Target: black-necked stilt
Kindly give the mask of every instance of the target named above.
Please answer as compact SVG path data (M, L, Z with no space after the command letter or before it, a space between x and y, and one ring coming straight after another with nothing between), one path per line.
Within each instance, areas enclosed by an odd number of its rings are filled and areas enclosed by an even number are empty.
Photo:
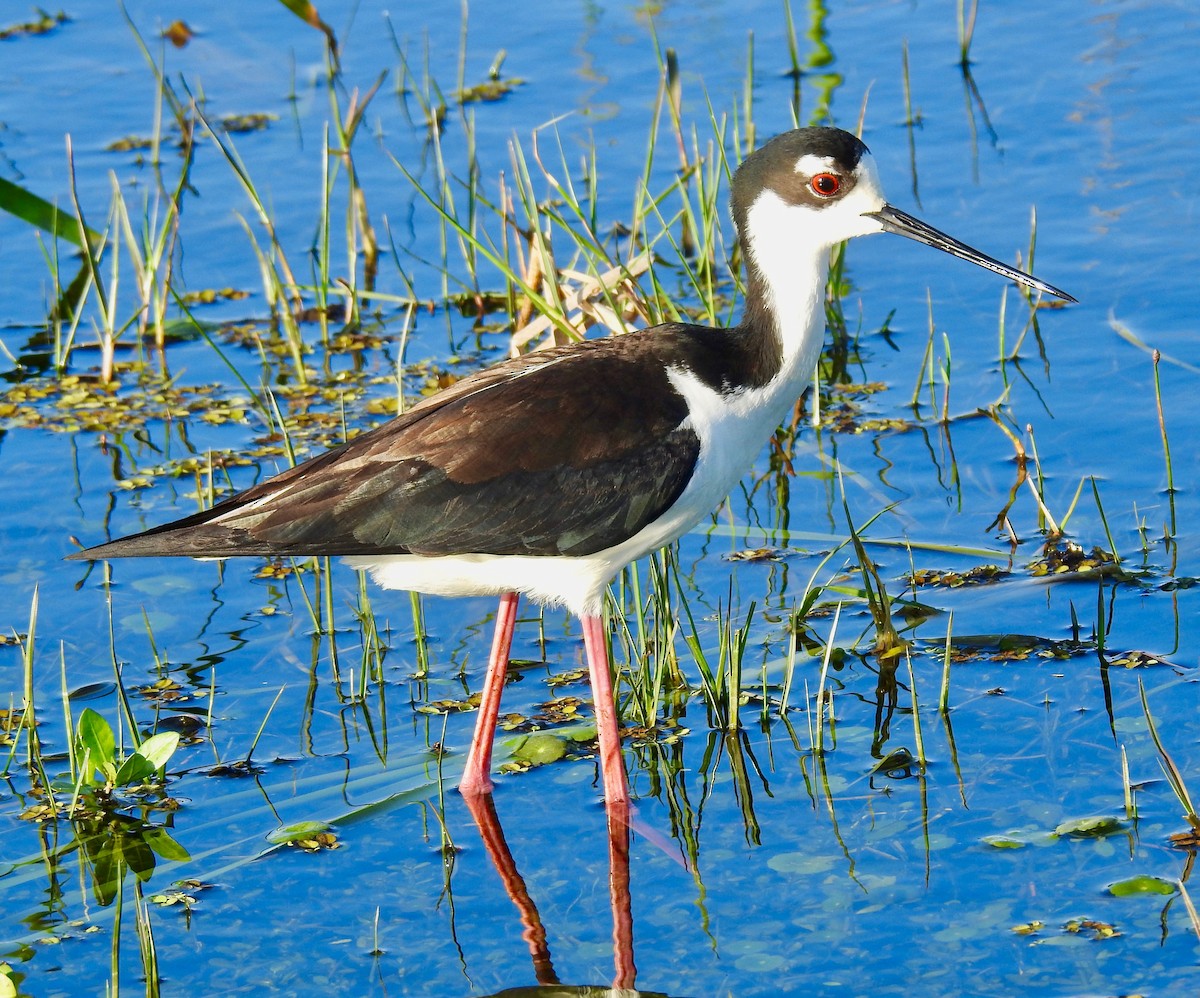
M670 323L644 330L529 354L472 375L383 425L196 515L71 555L85 559L143 556L345 556L385 587L451 595L501 596L479 717L459 789L469 796L491 791L490 760L519 594L566 607L581 619L596 712L605 795L610 802L628 801L602 616L604 589L624 565L672 541L719 505L811 380L824 337L823 302L831 247L852 237L888 230L934 246L1033 288L1073 302L1069 295L946 236L885 202L869 150L855 136L834 128L802 128L777 137L746 158L732 179L731 206L748 267L744 319L731 330Z

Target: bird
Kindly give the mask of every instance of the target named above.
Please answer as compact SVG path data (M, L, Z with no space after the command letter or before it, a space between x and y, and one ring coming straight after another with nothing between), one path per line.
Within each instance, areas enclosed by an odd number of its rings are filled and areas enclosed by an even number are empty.
M602 613L606 588L624 566L670 543L718 508L812 380L824 339L824 301L831 250L847 239L882 232L898 234L962 258L1029 288L1073 303L1074 297L1027 273L999 262L887 203L872 154L858 136L834 127L803 127L776 136L742 159L730 182L730 206L744 262L745 293L742 319L729 329L675 322L527 353L471 374L383 424L194 515L73 553L71 559L177 556L212 559L246 556L340 556L384 587L439 595L500 597L476 724L458 787L471 800L492 792L492 747L520 597L566 609L580 620L592 692L605 803L630 803Z

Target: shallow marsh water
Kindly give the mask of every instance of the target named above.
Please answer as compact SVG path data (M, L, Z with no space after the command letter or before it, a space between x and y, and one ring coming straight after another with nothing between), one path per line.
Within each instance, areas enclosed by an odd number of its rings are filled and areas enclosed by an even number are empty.
M1192 854L1167 838L1186 829L1145 723L1137 684L1144 683L1163 741L1194 791L1199 783L1197 548L1200 399L1196 335L1200 103L1189 61L1200 39L1200 20L1188 4L983 5L964 82L951 3L795 4L802 122L822 112L851 129L861 114L892 200L1003 260L1027 249L1031 208L1037 207L1036 272L1081 300L1065 310L1042 310L1016 361L998 362L1001 301L1009 349L1030 314L1021 297L982 271L884 236L850 246L843 311L856 340L843 390L826 397L826 425L800 430L787 476L774 475L768 449L727 507L680 542L677 563L702 644L713 654L722 616L750 624L740 734L717 732L699 695L670 728L630 735L626 755L638 808L628 860L637 988L675 995L826 993L1192 993L1200 947L1175 882L1190 875ZM423 674L408 595L367 590L387 645L382 682L355 699L364 660L355 574L333 568L338 683L327 637L315 636L298 577L260 577L261 563L122 562L107 592L100 572L62 563L73 535L91 543L195 509L197 479L151 473L190 454L258 448L265 431L252 415L220 421L174 408L137 426L68 430L72 394L38 371L50 281L31 229L6 215L0 218L0 337L12 356L0 471L6 627L23 633L38 588L34 684L45 751L65 752L59 662L71 691L114 681L109 632L129 690L173 678L172 696L132 693L139 724L185 711L202 725L167 767L178 811L146 810L191 856L157 863L144 892L163 993L490 994L547 980L604 986L615 979L609 841L588 752L497 781L496 816L547 940L535 946L454 783L475 715L443 709L479 685L494 607L489 600L423 600L429 667ZM748 35L754 31L754 124L760 139L791 126L786 23L779 5L715 3L663 7L537 5L471 6L463 77L476 84L503 47L503 76L525 80L501 101L470 105L483 188L493 195L514 138L528 155L538 126L540 152L576 165L595 142L600 228L630 221L660 79L656 44L678 52L686 134L711 142L706 96L722 115L744 99ZM430 184L436 171L415 96L396 95L397 38L418 81L426 66L448 96L459 72L461 8L446 3L387 25L381 4L320 5L343 45L341 102L388 70L354 149L374 224L398 246L380 268L379 291L438 303L414 317L404 350L407 392L456 367L501 357L508 339L445 307L439 224L390 157ZM108 211L112 170L135 202L151 181L138 153L107 151L114 140L151 132L156 83L117 7L90 0L51 33L0 41L0 176L64 204L69 192L62 135L72 134L79 197L96 227ZM269 127L233 139L269 205L283 246L303 265L316 228L329 106L320 36L278 5L195 14L134 2L128 16L147 39L178 15L198 32L187 48L165 52L168 78L206 96L209 115L268 113ZM29 995L144 991L132 874L115 902L97 897L81 825L21 818L34 805L21 744L0 791L1 956ZM755 697L781 697L791 612L815 571L830 603L861 584L848 551L820 563L847 535L835 462L856 524L865 525L870 551L893 597L910 571L998 565L1009 573L988 585L921 586L913 598L939 611L913 628L912 668L880 676L864 604L848 597L834 638L833 719L822 756L810 749L821 660L799 653L786 719ZM196 310L211 323L268 319L254 253L235 212L252 215L227 163L201 143L182 222L180 276L187 289L238 287L252 296ZM1108 529L1086 481L1066 531L1086 551L1113 543L1130 575L1036 575L1045 526L1025 484L1009 515L1021 545L989 527L1016 482L1013 444L979 409L997 402L1017 437L1032 426L1047 508L1062 520L1083 478L1095 477ZM513 655L526 663L506 691L505 709L527 718L587 689L547 681L580 665L579 638L564 615L525 610ZM405 308L381 299L364 348L334 354L354 426L377 419L366 406L392 398ZM328 439L340 433L339 399L288 394L289 367L222 332L220 342L251 386L272 378L289 416L328 412ZM171 376L235 407L244 394L209 345L194 338L167 346ZM928 337L929 289L937 364L951 351L950 423L937 423L941 381L916 417L909 403ZM330 823L332 849L273 845L268 836L302 820ZM467 175L467 130L451 105L441 153L455 175ZM1132 337L1157 350L1176 492L1169 496L1150 356ZM22 703L21 650L0 647L0 688ZM950 611L955 642L948 724L936 712ZM651 176L666 189L679 160L665 123ZM92 372L97 358L85 323L70 373ZM689 303L685 280L665 265L655 276L673 298ZM906 37L915 128L906 129L901 44ZM102 685L87 705L117 723L116 697ZM1137 821L1124 811L1122 750L1136 791ZM915 764L914 684L927 767ZM701 685L681 636L675 639L688 682ZM825 639L830 614L808 622ZM258 471L232 468L238 486Z

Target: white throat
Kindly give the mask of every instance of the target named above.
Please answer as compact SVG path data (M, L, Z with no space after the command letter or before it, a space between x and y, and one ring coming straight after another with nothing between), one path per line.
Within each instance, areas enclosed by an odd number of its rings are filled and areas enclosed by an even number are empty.
M804 224L818 213L804 212L810 218L797 218L797 213L805 211L788 204L773 191L767 190L757 197L747 213L746 231L742 236L750 261L762 278L764 295L782 345L784 372L786 379L806 382L811 379L823 341L825 324L824 301L831 248L819 240L797 240L797 223Z

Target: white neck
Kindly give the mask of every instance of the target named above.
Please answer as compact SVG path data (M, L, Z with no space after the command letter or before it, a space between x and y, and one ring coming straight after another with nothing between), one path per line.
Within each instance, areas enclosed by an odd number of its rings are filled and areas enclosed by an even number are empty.
M804 384L810 380L819 357L825 329L824 299L828 275L830 251L828 246L797 239L795 209L768 189L756 199L748 212L743 240L750 263L760 277L766 308L781 342L783 357L782 377L789 382Z

